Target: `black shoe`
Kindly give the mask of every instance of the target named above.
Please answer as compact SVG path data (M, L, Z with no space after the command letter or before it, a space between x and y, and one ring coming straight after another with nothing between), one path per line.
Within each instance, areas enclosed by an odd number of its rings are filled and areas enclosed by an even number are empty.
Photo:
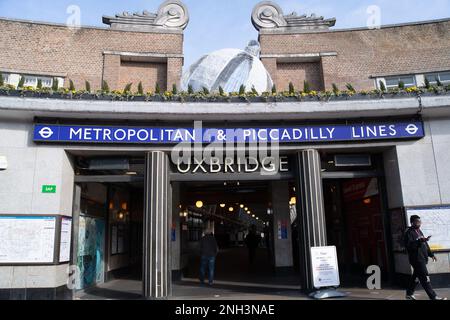
M415 296L413 295L406 295L406 300L417 300Z

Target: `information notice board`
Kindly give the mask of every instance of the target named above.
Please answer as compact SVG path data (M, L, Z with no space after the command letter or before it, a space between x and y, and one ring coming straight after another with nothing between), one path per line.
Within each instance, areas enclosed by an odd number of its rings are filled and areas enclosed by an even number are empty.
M61 221L60 242L59 262L61 263L70 261L71 244L72 224L72 218L66 217L62 217Z
M450 207L431 207L427 208L411 208L407 210L407 217L409 222L411 215L416 215L420 216L422 221L422 225L421 229L426 237L432 236L429 242L429 244L432 250L443 250L445 251L450 250Z
M40 263L45 264L54 262L55 237L56 223L56 217L48 216L0 216L0 264L7 264L34 263Z
M337 251L335 246L326 246L324 247L311 247L311 263L314 282L314 287L318 289L326 287L340 287L340 279L338 265L337 255Z

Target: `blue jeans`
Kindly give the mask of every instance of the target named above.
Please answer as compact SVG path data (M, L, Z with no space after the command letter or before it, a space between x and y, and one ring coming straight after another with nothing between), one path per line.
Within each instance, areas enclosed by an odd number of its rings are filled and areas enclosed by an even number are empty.
M208 275L209 285L213 284L214 278L215 260L217 259L214 257L201 256L200 275L200 279L201 283L204 283L205 278L206 268L208 268Z

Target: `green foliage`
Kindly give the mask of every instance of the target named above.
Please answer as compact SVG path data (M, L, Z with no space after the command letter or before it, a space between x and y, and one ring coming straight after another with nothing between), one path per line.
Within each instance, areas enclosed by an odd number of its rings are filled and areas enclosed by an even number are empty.
M91 91L91 85L89 81L85 81L85 88L86 92L90 93Z
M37 84L37 89L42 89L42 80L40 79L38 79Z
M271 90L272 92L272 94L276 94L277 92L277 88L275 84L274 83Z
M192 85L188 85L188 93L189 95L193 95L194 93L194 91Z
M352 84L348 83L346 85L347 90L351 92L356 92L356 91L353 86Z
M75 87L73 82L70 78L69 83L69 90L71 91L75 91Z
M225 94L224 90L221 85L220 87L219 85L219 94L220 96L224 96Z
M309 93L311 92L310 85L305 79L304 83L304 87L303 92L305 93Z
M177 85L175 84L173 84L172 87L172 93L173 95L177 95L178 93Z
M103 80L102 83L102 92L107 93L111 92L110 91L109 85L108 84L106 80Z
M3 75L4 74L0 73L0 87L3 86L4 86L4 82Z
M398 86L399 89L404 90L405 88L405 83L403 81L399 81Z
M132 83L128 83L124 88L124 90L123 90L125 94L129 94L131 91L132 87Z
M334 82L332 85L333 92L335 96L339 96L340 92L339 88L338 87Z
M208 88L204 87L201 89L203 90L203 94L205 95L209 95L210 94L210 90L209 92Z
M442 87L443 85L441 81L440 82L439 78L436 77L436 82L437 86Z
M57 78L53 78L52 85L52 89L53 91L57 91L59 88L59 82Z
M143 86L141 80L138 85L138 93L139 95L143 95L144 93L144 91Z
M19 88L23 88L24 86L25 81L25 77L23 76L21 76L17 87Z
M290 82L289 85L289 93L290 95L294 95L295 93L295 88L292 82Z
M157 95L161 94L161 90L159 84L160 83L156 83L155 88L155 94L159 94Z
M431 87L431 85L429 80L426 76L425 79L424 84L426 89L430 89Z
M379 85L381 92L383 92L383 93L387 91L387 89L384 82L382 80L381 82L380 80Z
M239 95L245 95L245 91L246 89L245 85L242 84L239 89Z
M253 95L258 96L259 96L259 94L255 87L253 85L251 89Z

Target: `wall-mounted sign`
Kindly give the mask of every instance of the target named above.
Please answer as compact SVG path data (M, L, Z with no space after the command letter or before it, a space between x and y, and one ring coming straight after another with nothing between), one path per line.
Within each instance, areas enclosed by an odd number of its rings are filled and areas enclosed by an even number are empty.
M62 217L61 222L60 241L60 245L59 262L61 263L70 261L71 240L72 228L72 218L66 217Z
M28 216L0 216L0 263L6 264L27 263L54 263L54 250L56 223L56 217Z
M328 246L326 247L311 247L311 263L313 275L314 283L314 287L318 289L326 287L336 287L340 286L340 282L336 246Z
M280 240L287 240L288 238L288 221L286 220L279 220L277 224L277 228L278 238Z
M245 127L241 128L202 128L198 129L188 128L133 127L129 126L118 127L114 126L88 125L56 125L36 124L34 130L34 142L43 142L90 143L143 144L175 144L179 143L246 142L266 142L293 143L347 141L357 141L424 138L424 130L422 121L396 121L389 122L354 124L319 125L305 126L254 128Z
M49 194L55 194L56 192L56 185L43 185L42 188L42 193Z
M191 173L195 174L200 173L253 173L257 172L271 174L269 173L289 172L289 162L288 157L283 156L281 157L265 157L261 158L257 157L245 157L241 158L237 157L226 157L223 159L217 157L213 157L206 159L191 159L185 163L181 160L176 164L176 168L179 173L184 174Z
M426 237L432 236L429 242L429 244L432 250L450 250L450 207L445 207L416 208L407 209L407 221L410 221L410 217L413 215L417 215L421 217L422 223L421 229Z

